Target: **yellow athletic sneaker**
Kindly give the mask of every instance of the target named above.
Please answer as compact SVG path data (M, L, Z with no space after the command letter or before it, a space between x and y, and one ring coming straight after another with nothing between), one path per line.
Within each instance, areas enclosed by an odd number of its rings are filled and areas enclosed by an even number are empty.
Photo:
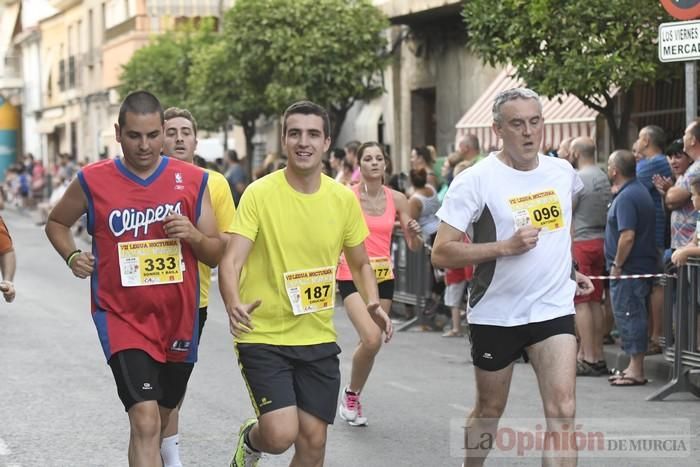
M250 418L243 423L240 428L236 450L230 464L230 467L257 467L261 457L261 453L250 448L245 442L246 435L257 422L257 418Z

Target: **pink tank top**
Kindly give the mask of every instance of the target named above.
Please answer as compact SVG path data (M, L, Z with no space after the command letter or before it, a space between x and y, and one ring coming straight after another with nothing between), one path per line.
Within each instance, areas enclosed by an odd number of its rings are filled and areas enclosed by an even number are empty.
M367 253L371 260L377 260L381 258L390 259L391 255L391 240L396 216L396 212L392 190L387 187L383 187L386 201L386 206L383 214L378 216L372 216L363 212L364 218L370 233L365 242L365 246ZM340 259L336 280L352 280L352 275L343 254ZM351 188L359 200L361 184L357 184ZM387 278L393 277L393 272L388 272ZM380 276L377 281L381 281Z

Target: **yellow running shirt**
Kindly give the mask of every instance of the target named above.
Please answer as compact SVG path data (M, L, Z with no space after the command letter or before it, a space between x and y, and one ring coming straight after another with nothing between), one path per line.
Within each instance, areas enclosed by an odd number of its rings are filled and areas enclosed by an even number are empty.
M359 203L352 191L323 174L319 190L312 194L299 193L289 185L282 169L265 176L248 186L241 199L234 222L233 232L252 240L254 244L241 274L240 295L243 303L251 303L260 298L263 302L251 315L253 330L238 337L235 341L243 343L262 343L276 345L308 345L335 342L336 334L333 324L333 304L326 306L335 290L335 280L327 280L329 268L333 275L343 247L354 247L362 243L368 234ZM301 298L296 315L292 310L293 289L297 299ZM313 312L315 305L323 310ZM309 280L311 285L304 285L304 280Z
M218 231L228 233L232 232L235 209L230 187L225 177L218 172L206 169L209 175L208 180L208 188L214 213L217 223ZM199 262L200 297L199 308L208 306L209 296L209 291L211 280L211 268L204 263Z

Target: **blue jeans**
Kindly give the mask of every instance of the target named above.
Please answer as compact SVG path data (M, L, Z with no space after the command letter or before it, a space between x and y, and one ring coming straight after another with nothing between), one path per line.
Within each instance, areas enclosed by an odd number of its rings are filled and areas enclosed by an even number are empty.
M612 307L616 325L622 340L622 348L628 356L646 352L648 343L648 334L647 299L650 293L651 283L649 279L623 279L623 280L610 280L610 288Z

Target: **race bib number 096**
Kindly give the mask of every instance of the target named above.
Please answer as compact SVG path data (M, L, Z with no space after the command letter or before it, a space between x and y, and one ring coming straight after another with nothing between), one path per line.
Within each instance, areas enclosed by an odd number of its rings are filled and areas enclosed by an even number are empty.
M331 309L334 307L335 299L335 267L329 266L320 268L295 271L284 273L285 286L294 315L301 315Z
M563 213L558 195L555 190L545 190L545 191L533 193L521 196L510 198L509 202L513 215L516 229L527 225L531 225L537 228L541 228L543 232L551 232L563 229L565 225Z
M180 243L179 239L158 239L151 240L128 242L122 242L118 244L119 259L121 282L124 287L156 285L182 282L184 268L182 262Z

